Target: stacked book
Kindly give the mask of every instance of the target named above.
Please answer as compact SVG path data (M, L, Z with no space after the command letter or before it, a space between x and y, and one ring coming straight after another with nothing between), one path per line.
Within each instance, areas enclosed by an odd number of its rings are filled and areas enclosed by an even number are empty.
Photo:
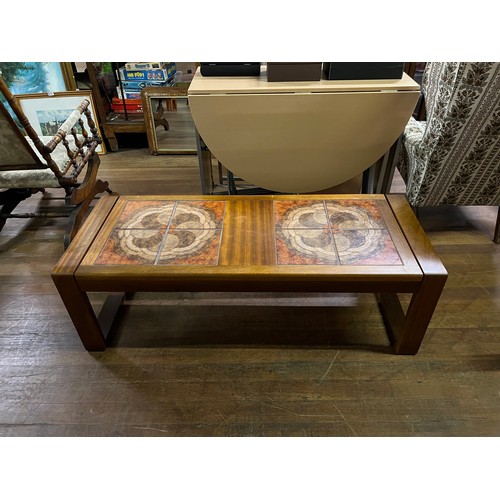
M176 71L176 65L172 62L139 62L137 63L126 63L123 67L119 68L119 77L121 84L117 86L117 94L119 99L141 99L141 89L148 86L170 86Z
M113 97L111 105L112 110L116 113L122 113L135 114L143 112L142 99L140 98L128 98L122 99L118 97Z

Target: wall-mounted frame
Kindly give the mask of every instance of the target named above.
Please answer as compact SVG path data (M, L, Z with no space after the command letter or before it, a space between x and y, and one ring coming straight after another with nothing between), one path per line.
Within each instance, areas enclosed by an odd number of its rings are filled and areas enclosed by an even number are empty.
M155 155L160 154L197 154L195 126L190 112L187 94L187 87L177 87L144 87L141 92L144 117L150 153Z
M58 128L66 119L74 109L76 109L83 99L88 99L90 102L90 111L100 137L102 136L94 109L93 99L90 91L83 91L79 91L57 92L50 95L34 94L24 94L15 96L31 124L39 136L52 136L56 133ZM106 153L104 143L101 143L96 150L97 153L101 154ZM87 126L87 118L83 116L86 128Z
M12 94L50 93L55 92L72 91L76 90L76 83L73 72L72 64L69 62L0 62L0 68L4 79Z

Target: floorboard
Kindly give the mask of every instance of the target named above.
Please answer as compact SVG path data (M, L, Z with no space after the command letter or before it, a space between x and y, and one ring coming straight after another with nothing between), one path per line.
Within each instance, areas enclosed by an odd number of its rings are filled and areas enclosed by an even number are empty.
M66 219L10 219L0 234L0 436L456 436L500 436L500 246L492 242L496 207L420 209L419 218L450 276L418 355L397 357L391 353L375 300L369 296L238 294L224 295L179 293L154 296L137 294L123 309L113 329L112 346L103 353L88 353L82 346L49 274L62 253ZM196 155L150 155L142 149L124 149L101 156L100 177L121 194L201 194ZM39 205L56 203L50 190L47 196L35 195L19 206L17 211L30 211ZM401 179L395 176L393 193L404 189ZM97 293L91 298L97 308L103 301Z

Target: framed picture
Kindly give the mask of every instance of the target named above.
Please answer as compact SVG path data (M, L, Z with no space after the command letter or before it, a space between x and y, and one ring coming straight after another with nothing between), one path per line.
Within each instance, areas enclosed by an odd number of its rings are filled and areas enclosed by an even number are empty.
M148 141L149 150L151 154L197 154L195 126L190 112L187 94L187 86L179 87L144 87L141 92L142 105Z
M90 100L90 108L91 116L95 123L99 136L103 137L95 114L91 91L83 91L79 91L57 92L50 95L30 94L24 94L15 96L31 124L39 136L53 136L57 131L59 127L67 118L81 103L84 98ZM101 143L96 150L100 154L105 153L104 143ZM86 118L84 115L83 119L88 130Z
M3 78L13 95L14 94L51 93L55 92L72 91L76 90L76 84L71 63L67 62L0 62L0 69Z

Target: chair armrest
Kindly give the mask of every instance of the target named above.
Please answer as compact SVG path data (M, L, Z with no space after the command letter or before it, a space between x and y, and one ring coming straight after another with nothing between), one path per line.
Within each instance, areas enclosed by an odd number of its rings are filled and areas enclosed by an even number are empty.
M59 128L57 132L48 143L45 144L46 152L50 154L52 153L59 143L64 140L67 135L72 132L72 130L75 126L81 120L82 116L88 108L90 104L90 100L84 99L80 105L71 113L65 121Z
M412 116L405 128L404 133L404 140L406 144L416 145L420 143L424 134L426 126L426 122L417 120Z
M95 153L96 149L102 140L98 133L96 125L90 114L90 99L83 99L82 103L68 116L55 135L45 145L40 138L16 99L0 76L0 92L8 102L33 145L36 152L41 156L62 186L69 187L77 185L77 177ZM68 161L64 163L57 163L51 155L60 143L65 147ZM73 137L75 147L71 148L66 137L69 133ZM81 115L85 115L90 133L86 129ZM77 134L75 124L81 125L81 134Z

